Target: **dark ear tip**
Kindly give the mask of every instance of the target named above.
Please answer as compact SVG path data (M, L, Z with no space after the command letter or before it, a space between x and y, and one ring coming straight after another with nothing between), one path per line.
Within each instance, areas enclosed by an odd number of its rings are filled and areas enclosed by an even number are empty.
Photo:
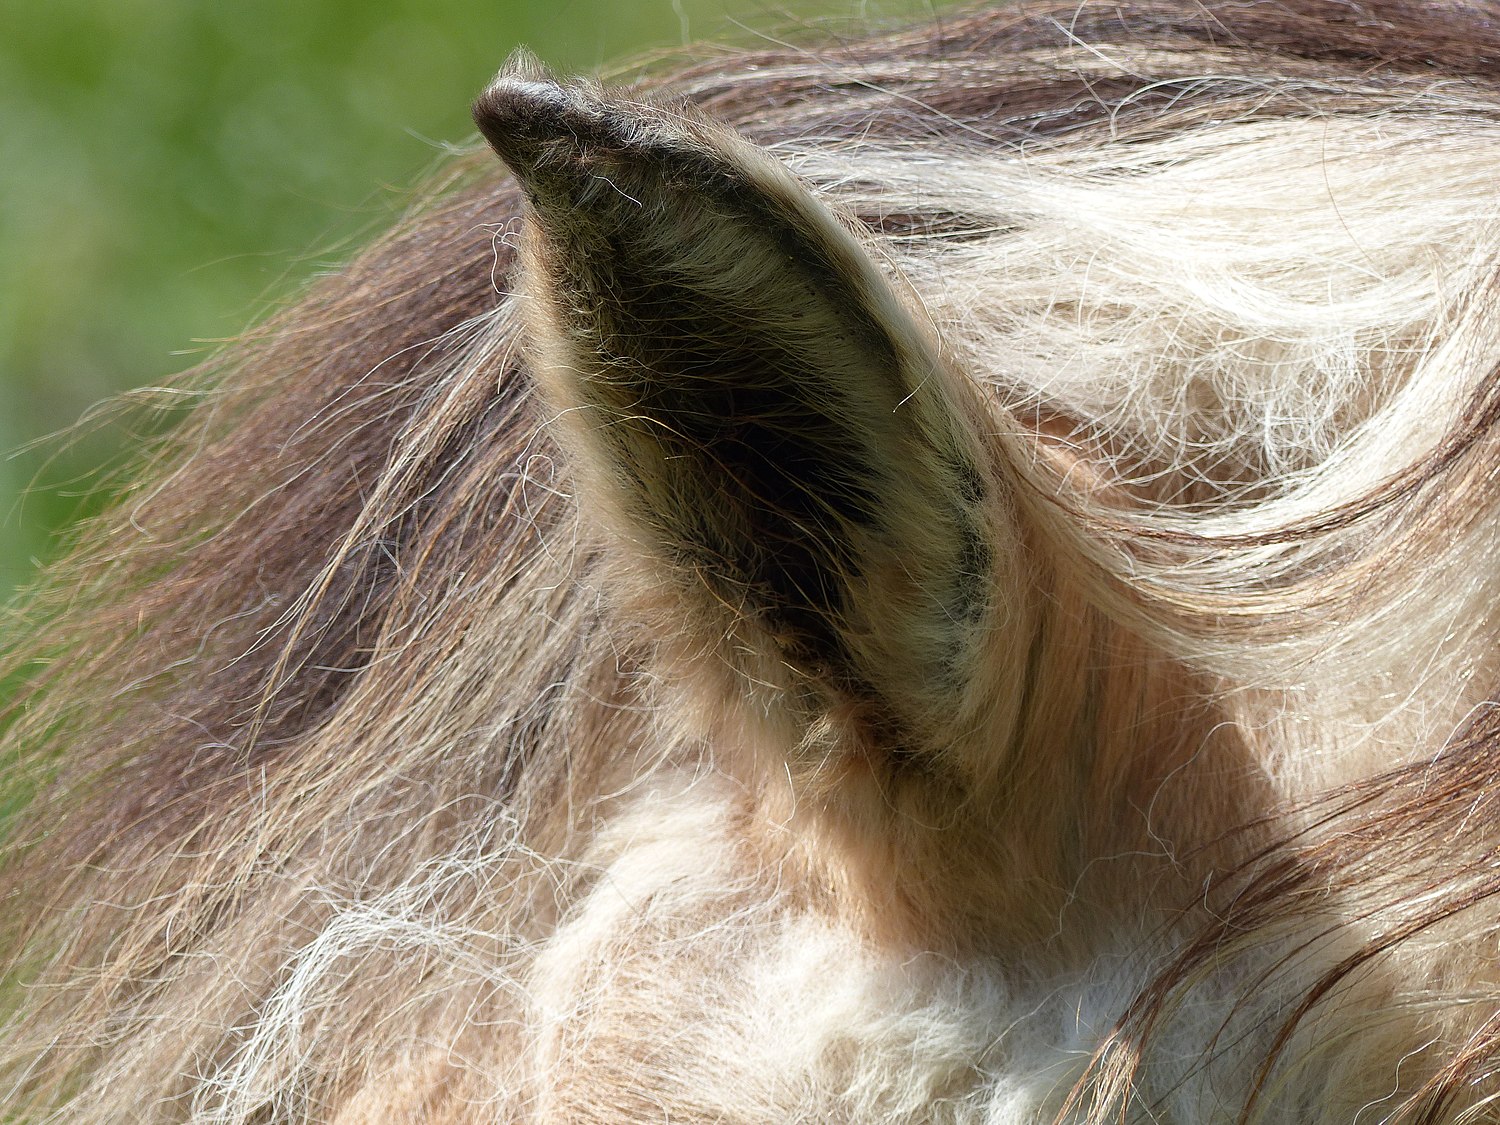
M573 106L576 97L554 79L535 57L523 50L514 54L505 67L473 105L473 118L479 130L499 156L518 174L523 175L534 164L542 144L559 133L561 120Z

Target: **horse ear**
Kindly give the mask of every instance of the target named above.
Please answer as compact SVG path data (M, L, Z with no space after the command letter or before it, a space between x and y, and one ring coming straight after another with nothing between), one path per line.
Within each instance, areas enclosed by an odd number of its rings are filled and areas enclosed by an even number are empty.
M997 526L1007 507L978 436L979 411L851 232L772 156L690 111L640 104L523 69L501 75L476 104L475 118L485 137L518 177L529 203L523 282L539 377L563 422L585 494L671 600L681 630L712 644L744 690L774 691L767 713L790 707L802 729L837 715L840 731L897 755L940 748L957 724L973 724L974 679L995 590L1018 577L1016 537ZM1007 627L1024 626L1008 605Z

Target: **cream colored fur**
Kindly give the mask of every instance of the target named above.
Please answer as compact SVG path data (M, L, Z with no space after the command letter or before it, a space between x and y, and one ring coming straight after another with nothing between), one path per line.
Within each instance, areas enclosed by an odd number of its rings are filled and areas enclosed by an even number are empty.
M1245 935L1230 934L1174 978L1174 957L1222 911L1221 886L1345 825L1319 799L1392 770L1434 762L1492 699L1500 631L1500 513L1491 433L1428 487L1397 488L1462 435L1500 362L1496 293L1500 116L1462 83L1413 80L1383 108L1348 113L1316 78L1215 71L1213 54L1095 52L1082 43L1049 61L1100 79L1143 74L1234 86L1235 115L1086 145L800 137L757 147L702 115L521 70L491 88L518 135L561 105L608 133L553 123L505 152L530 191L523 279L412 373L437 401L483 395L520 347L544 390L519 467L492 487L520 530L502 566L410 594L431 605L372 639L372 663L280 774L192 839L111 860L160 919L129 949L16 1002L5 1081L31 1121L676 1123L1046 1125L1051 1122L1398 1122L1429 1077L1499 1009L1493 907L1459 910L1351 969L1277 1039L1329 968L1420 914L1423 899L1389 870L1323 886ZM802 364L767 392L792 445L826 416L873 465L875 532L827 495L787 500L809 542L837 531L852 543L824 572L841 607L814 623L772 579L717 565L683 527L762 538L767 526L720 515L741 461L715 481L671 445L697 385L685 376L652 403L659 373L607 346L627 314L658 324L744 321ZM397 523L392 503L452 435L436 423L404 439L290 619L312 613L342 564ZM623 246L685 279L664 308L642 313L607 283L606 246ZM875 235L851 216L956 214L961 231ZM1441 1121L1487 1120L1490 1076L1479 1076ZM946 611L961 602L975 557L984 560L982 605L961 621ZM1171 980L1138 1041L1141 994L1161 973ZM1453 831L1453 856L1482 856L1488 839ZM1305 112L1257 116L1243 89ZM227 912L185 904L194 885ZM67 948L28 956L67 967Z

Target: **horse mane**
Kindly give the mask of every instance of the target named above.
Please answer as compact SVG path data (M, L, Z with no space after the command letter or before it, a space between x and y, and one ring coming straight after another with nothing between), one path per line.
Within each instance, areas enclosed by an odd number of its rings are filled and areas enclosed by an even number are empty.
M1478 1121L1493 1113L1500 1045L1496 584L1500 582L1500 327L1495 310L1500 13L1492 4L1022 1L832 46L726 51L621 89L558 83L521 59L477 102L475 119L498 152L462 155L390 234L182 382L201 402L132 471L130 485L22 605L0 671L19 687L1 713L0 1103L16 1121L362 1121ZM710 392L685 375L659 395L633 372L678 361L638 341L731 314L615 293L594 246L728 276L758 217L779 232L745 298L767 323L790 287L821 311L777 319L775 349L797 336L837 407L775 365L750 406L732 362ZM663 200L705 191L740 242L639 228L637 183ZM751 478L746 509L743 556L705 513ZM912 459L869 483L847 467L909 445ZM825 549L824 530L867 526L888 511L893 529ZM827 492L758 460L769 441ZM859 435L831 453L824 414ZM885 434L898 411L919 418L918 436ZM699 392L725 404L703 438ZM743 406L753 439L719 424ZM578 372L612 372L613 400Z

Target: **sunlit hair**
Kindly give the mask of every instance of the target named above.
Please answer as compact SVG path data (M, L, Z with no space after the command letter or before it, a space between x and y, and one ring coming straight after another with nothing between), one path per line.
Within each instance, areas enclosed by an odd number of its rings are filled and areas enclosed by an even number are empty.
M1298 0L1274 4L1001 4L859 43L724 53L626 89L554 79L527 58L514 59L474 108L492 152L464 158L394 232L185 382L202 401L29 601L6 666L18 687L5 715L0 1103L16 1121L749 1123L1458 1122L1490 1119L1500 1065L1500 719L1495 711L1500 570L1500 7Z

